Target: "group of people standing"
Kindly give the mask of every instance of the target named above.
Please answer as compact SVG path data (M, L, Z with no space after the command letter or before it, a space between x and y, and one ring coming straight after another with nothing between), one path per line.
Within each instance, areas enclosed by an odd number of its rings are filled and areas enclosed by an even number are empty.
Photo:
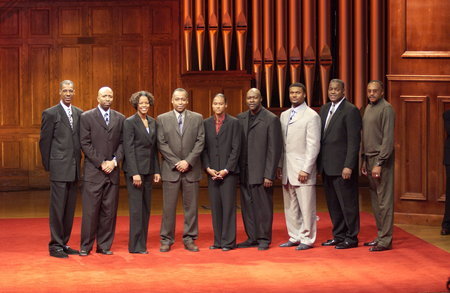
M175 241L176 207L181 190L184 213L183 241L185 249L195 252L200 250L195 242L198 236L198 206L199 184L204 170L208 177L208 191L211 207L214 241L209 248L227 251L237 248L257 247L259 251L269 249L272 239L273 203L273 182L277 177L281 178L287 229L290 238L280 247L295 247L298 251L313 248L316 238L316 195L315 188L317 173L322 175L327 202L333 226L333 238L321 244L341 249L357 247L359 228L358 183L360 144L362 157L361 172L369 177L371 198L378 231L377 238L364 244L372 251L382 251L392 248L393 204L393 147L394 113L391 106L383 97L383 84L377 80L369 82L367 90L369 102L362 120L359 110L344 97L345 86L341 80L333 79L329 85L328 94L330 102L321 107L319 114L306 104L306 89L302 83L293 83L289 88L289 96L292 106L278 117L263 107L261 92L255 88L248 90L245 100L248 110L235 117L227 114L227 97L219 93L212 98L213 115L203 121L202 115L188 110L189 96L185 89L175 88L171 99L173 110L158 116L156 120L147 114L154 101L153 95L145 91L134 93L129 100L137 113L128 118L111 109L113 90L103 86L97 93L98 106L85 112L72 105L75 89L72 81L65 80L60 83L60 103L44 111L42 117L40 147L44 169L50 172L51 190L49 219L51 236L49 250L51 257L66 258L71 254L89 255L96 240L96 252L110 256L115 232L119 187L119 168L122 161L128 192L130 223L128 249L130 253L147 254L147 241L151 202L152 183L162 181L163 207L160 235L160 252L169 252ZM82 207L81 246L79 251L67 246L72 228L80 170L81 150L84 154L84 169L82 183ZM236 189L239 181L242 214L247 240L236 244ZM162 159L160 164L158 151Z

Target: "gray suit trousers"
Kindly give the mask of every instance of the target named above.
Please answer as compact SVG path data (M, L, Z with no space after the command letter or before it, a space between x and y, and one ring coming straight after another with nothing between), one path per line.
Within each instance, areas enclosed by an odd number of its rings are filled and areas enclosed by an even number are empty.
M186 178L185 174L182 174L179 180L174 182L168 181L163 181L163 211L160 234L161 238L161 244L166 244L170 245L174 243L175 238L176 211L177 207L178 195L181 187L182 191L182 195L184 214L184 221L183 242L188 243L196 239L198 235L198 205L199 181L189 182Z
M379 246L390 248L392 244L393 226L393 219L394 197L393 189L394 185L394 161L393 157L387 160L383 166L382 165L381 177L378 179L372 177L370 171L377 162L377 156L366 158L366 164L368 172L369 188L373 212L375 219L378 232L377 238L374 240L378 242Z

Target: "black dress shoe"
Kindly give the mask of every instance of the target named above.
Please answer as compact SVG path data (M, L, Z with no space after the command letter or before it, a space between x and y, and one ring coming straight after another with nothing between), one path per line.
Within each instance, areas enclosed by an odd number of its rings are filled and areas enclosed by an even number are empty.
M68 254L67 254L62 250L64 249L59 249L55 250L50 250L49 252L50 256L58 258L68 258Z
M146 249L145 251L141 251L131 252L129 253L136 254L148 254L149 253Z
M443 227L440 233L442 235L450 235L450 229L444 228Z
M295 242L287 241L287 242L280 244L279 247L292 247L297 246L301 243L299 242Z
M359 245L358 244L357 242L353 243L350 243L346 241L340 243L335 246L335 249L344 249L355 248Z
M233 249L234 248L228 247L224 247L223 246L222 251L229 251Z
M339 244L343 242L342 241L334 239L330 239L332 240L328 240L320 245L324 246L334 246Z
M237 248L244 248L257 247L258 245L258 243L257 242L253 242L249 240L247 240L241 243L237 244Z
M304 244L299 244L296 248L296 250L305 250L313 248L314 247Z
M222 248L218 246L213 245L208 248L211 250L218 249Z
M87 250L85 250L81 249L79 253L80 256L88 256L89 255L89 251Z
M79 255L79 251L71 248L69 246L65 246L67 247L63 248L63 250L66 254L71 255Z
M262 244L258 245L258 250L261 251L267 250L269 249L269 245L265 244Z
M392 249L389 247L386 247L375 245L377 246L374 246L370 248L369 247L369 251L373 252L384 251Z
M96 253L99 253L105 255L113 255L113 252L112 251L103 249L97 248Z
M368 242L366 242L362 245L367 246L376 246L378 242L374 240L375 241Z

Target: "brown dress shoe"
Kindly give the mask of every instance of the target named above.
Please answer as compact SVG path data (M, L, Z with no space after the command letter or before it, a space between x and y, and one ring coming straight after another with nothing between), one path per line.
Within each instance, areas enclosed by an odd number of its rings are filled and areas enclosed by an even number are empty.
M364 246L376 246L378 242L374 240L375 241L368 242L366 242L365 241Z
M370 251L373 252L384 251L392 249L389 247L385 247L377 245L372 247L368 250Z
M171 248L169 244L161 244L160 248L160 252L166 252L170 251Z
M195 244L193 241L189 241L191 242L184 243L185 249L193 252L198 252L199 250L199 249Z

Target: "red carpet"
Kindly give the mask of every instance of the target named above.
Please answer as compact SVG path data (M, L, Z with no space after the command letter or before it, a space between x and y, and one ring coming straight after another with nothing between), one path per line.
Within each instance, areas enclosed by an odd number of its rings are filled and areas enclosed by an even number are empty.
M372 254L363 246L348 250L338 250L328 247L321 247L320 243L330 237L331 226L328 214L320 213L318 240L319 245L310 250L299 252L289 248L278 248L278 244L287 240L283 214L275 214L273 244L269 251L258 251L254 248L236 250L225 252L207 249L212 244L211 215L200 215L200 237L197 242L201 251L194 253L184 250L181 240L182 216L177 219L177 240L171 252L159 253L159 234L160 216L151 217L148 255L136 255L127 253L128 217L119 217L115 242L112 249L116 255L108 256L93 254L87 257L72 256L68 259L57 259L48 256L47 245L49 236L47 219L0 219L0 292L172 292L176 291L199 292L253 292L257 290L266 292L446 292L446 282L450 274L450 254L413 236L399 228L395 228L394 250ZM371 215L362 212L360 242L372 240L375 234L375 229ZM71 246L78 249L80 233L80 218L76 218ZM238 241L245 240L240 215L238 215Z

